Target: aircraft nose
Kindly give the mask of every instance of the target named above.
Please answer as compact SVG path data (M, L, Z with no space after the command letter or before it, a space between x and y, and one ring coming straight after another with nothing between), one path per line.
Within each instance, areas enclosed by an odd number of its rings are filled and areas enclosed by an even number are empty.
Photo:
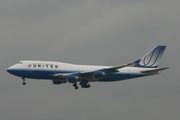
M9 67L7 70L8 73L12 73L12 69Z
M10 66L12 67L7 68L7 72L14 75L15 73L16 75L16 69L14 69L14 66Z
M14 66L10 66L12 67L7 68L7 72L13 75L20 76L21 74L21 72Z

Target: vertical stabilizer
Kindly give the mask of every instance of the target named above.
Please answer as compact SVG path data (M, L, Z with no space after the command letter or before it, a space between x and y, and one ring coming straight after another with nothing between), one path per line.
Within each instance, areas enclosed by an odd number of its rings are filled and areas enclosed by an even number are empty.
M163 54L166 47L167 46L160 46L160 45L156 47L144 56L139 60L136 61L134 67L138 67L153 68L157 68L160 60Z

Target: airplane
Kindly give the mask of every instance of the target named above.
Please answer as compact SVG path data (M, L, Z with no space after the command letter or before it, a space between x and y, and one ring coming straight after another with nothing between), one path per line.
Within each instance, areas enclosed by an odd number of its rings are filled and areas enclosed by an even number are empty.
M77 82L79 82L79 85L83 88L90 88L90 86L89 82L113 82L125 80L135 78L148 76L160 74L163 70L168 69L170 68L168 67L158 68L159 62L163 54L166 47L167 46L159 45L153 49L148 53L144 56L142 58L130 63L116 66L106 66L84 65L78 65L67 63L60 62L46 61L34 61L26 60L20 61L16 64L8 68L7 71L11 74L22 78L23 80L22 84L26 86L25 78L37 79L52 80L53 84L58 85L65 83L72 83L75 89L78 89L78 85Z

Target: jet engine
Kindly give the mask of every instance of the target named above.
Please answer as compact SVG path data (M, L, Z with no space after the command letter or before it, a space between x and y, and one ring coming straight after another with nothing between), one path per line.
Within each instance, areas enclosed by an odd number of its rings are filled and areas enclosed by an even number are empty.
M103 71L94 71L94 72L93 76L96 77L102 77L106 75L107 74Z
M70 83L74 83L81 78L80 77L79 75L68 75L67 77L67 81Z

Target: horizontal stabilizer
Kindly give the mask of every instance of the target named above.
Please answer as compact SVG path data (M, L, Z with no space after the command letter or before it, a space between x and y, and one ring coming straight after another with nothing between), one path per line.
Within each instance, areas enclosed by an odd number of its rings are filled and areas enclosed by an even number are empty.
M151 70L141 71L141 73L152 74L156 74L160 73L164 70L171 68L169 67L163 67L165 68L160 68Z

